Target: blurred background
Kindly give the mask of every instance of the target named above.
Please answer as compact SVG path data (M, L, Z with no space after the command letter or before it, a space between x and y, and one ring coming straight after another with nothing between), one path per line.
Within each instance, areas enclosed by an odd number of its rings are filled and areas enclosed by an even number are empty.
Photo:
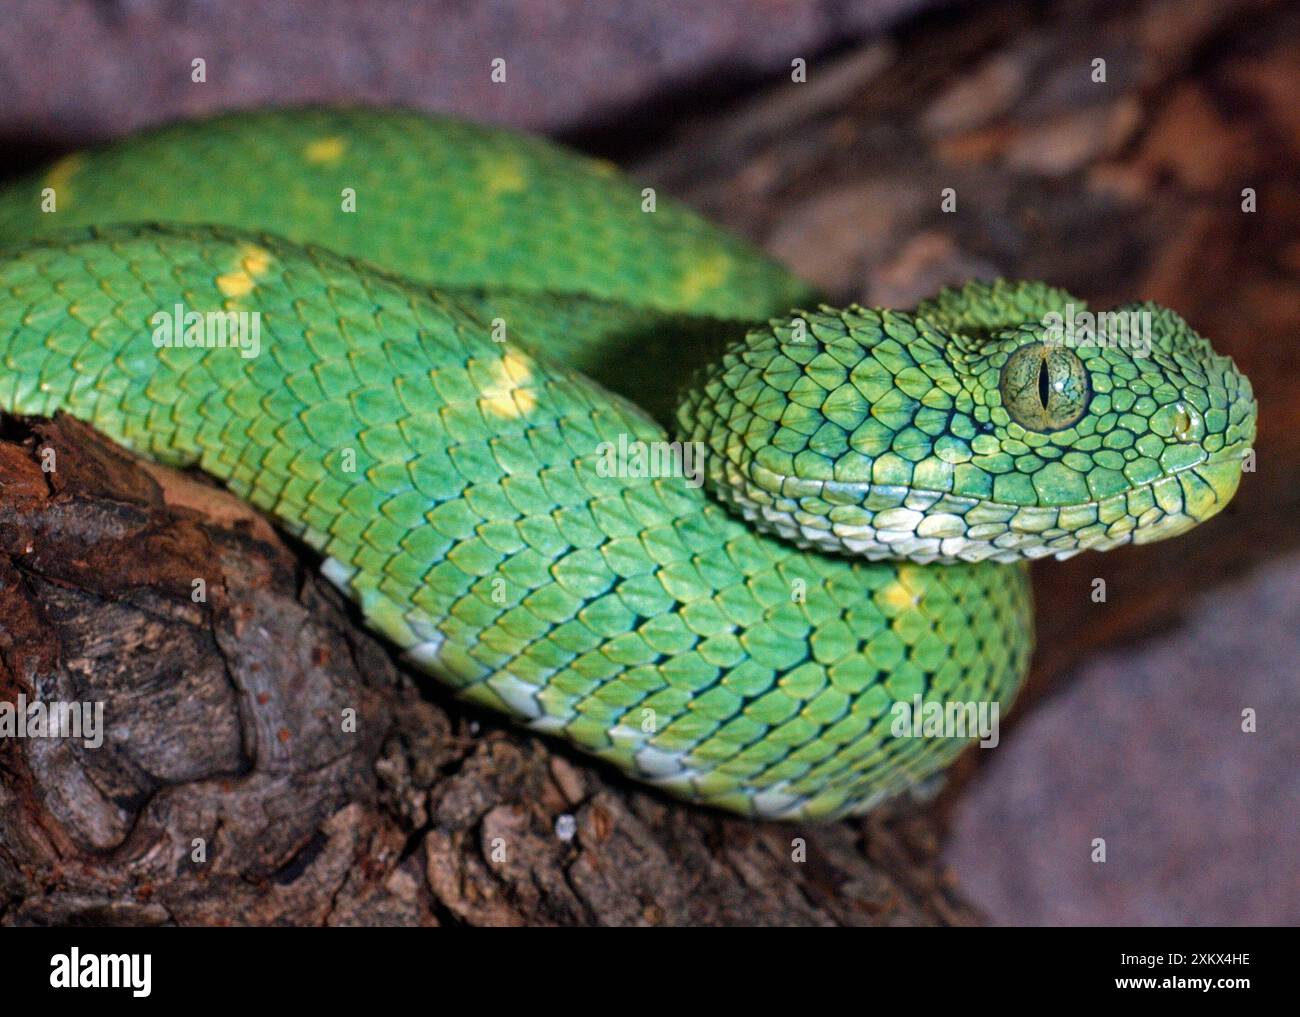
M1300 924L1300 100L1300 4L1259 0L738 2L502 3L270 3L20 0L0 7L0 172L7 177L60 153L170 119L237 107L331 101L412 106L545 132L624 165L637 180L662 188L758 243L839 300L907 307L944 284L998 276L1044 278L1099 306L1149 298L1174 307L1250 375L1261 405L1257 465L1228 511L1176 542L1036 565L1039 645L1030 684L995 751L968 753L938 804L947 827L946 859L964 893L992 923ZM1091 861L1094 839L1106 840L1106 864ZM505 59L506 82L491 81L491 62ZM206 61L206 82L191 81L193 59ZM943 189L955 190L956 210L940 211ZM1095 578L1106 580L1107 601L1092 601Z

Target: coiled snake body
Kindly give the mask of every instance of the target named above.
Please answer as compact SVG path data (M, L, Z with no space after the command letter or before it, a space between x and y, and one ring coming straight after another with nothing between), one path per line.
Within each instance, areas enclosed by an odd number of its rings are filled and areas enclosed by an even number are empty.
M1172 535L1218 511L1235 490L1256 414L1248 382L1171 311L1135 304L1150 325L1150 350L1050 342L1046 321L1082 302L1040 284L972 284L905 312L819 306L801 281L683 208L648 195L607 166L530 137L401 112L298 110L241 114L172 127L64 160L0 193L0 407L32 415L68 410L128 447L167 463L199 465L325 555L324 572L411 661L459 691L687 799L758 816L820 818L862 811L946 766L969 739L898 732L895 703L1010 703L1026 669L1033 633L1025 559ZM706 482L637 463L644 452L675 468L698 446ZM671 399L690 365L702 367L674 414Z

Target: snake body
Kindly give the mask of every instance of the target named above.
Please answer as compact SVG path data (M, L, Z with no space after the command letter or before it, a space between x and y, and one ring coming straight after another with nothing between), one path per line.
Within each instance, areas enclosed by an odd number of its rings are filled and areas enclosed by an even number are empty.
M947 766L970 738L898 733L896 703L1011 703L1027 667L1033 635L1026 559L1173 535L1219 510L1235 489L1256 413L1248 382L1173 313L1146 305L1156 325L1149 357L1103 348L1066 353L1043 343L1042 318L1077 300L1040 284L968 284L908 312L819 306L806 284L685 208L652 196L613 168L532 137L410 113L318 109L248 113L174 126L67 159L0 192L0 406L26 415L68 410L127 447L166 463L200 466L324 555L323 571L409 660L458 691L688 800L763 817L825 818L863 811ZM173 311L257 313L258 348L159 339L158 326ZM698 441L708 485L651 469L608 469L610 449L680 449ZM701 369L674 412L686 363Z

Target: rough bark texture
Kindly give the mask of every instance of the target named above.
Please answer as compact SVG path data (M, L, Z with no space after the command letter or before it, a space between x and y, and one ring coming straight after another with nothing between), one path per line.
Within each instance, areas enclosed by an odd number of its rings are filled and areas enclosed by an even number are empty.
M316 576L312 564L217 490L171 473L163 483L71 421L11 425L0 450L0 693L101 700L124 727L98 751L65 740L0 743L0 921L515 923L967 923L976 919L936 859L950 808L980 754L967 754L937 807L892 806L865 820L807 829L726 819L644 792L574 755L415 687ZM763 243L835 297L904 306L944 283L997 275L1045 278L1098 305L1153 298L1176 308L1251 375L1262 406L1257 468L1226 513L1177 541L1036 568L1039 651L1019 712L1067 708L1070 697L1046 695L1069 682L1092 653L1174 623L1193 589L1209 589L1300 544L1300 364L1294 338L1300 328L1300 118L1300 7L1252 0L1005 3L924 17L887 39L811 60L805 85L781 80L724 109L586 136L603 153L631 163L634 174ZM1001 850L998 830L986 830L966 859ZM1030 851L1039 828L1031 823L1001 837ZM1237 804L1265 834L1271 819L1245 796ZM1167 725L1170 739L1206 718L1192 711ZM1093 578L1107 579L1109 603L1090 602ZM43 446L57 449L57 473L39 470ZM1232 674L1232 660L1204 660L1208 674ZM956 189L956 213L939 211L944 187ZM1042 912L1086 920L1096 912L1060 907ZM207 603L190 598L196 577L207 579ZM1245 187L1255 189L1259 212L1242 212ZM1091 80L1096 58L1106 60L1106 82ZM698 67L692 80L706 94L713 83ZM345 709L355 710L355 732L342 730ZM1266 871L1288 871L1262 852ZM207 861L191 861L199 837Z

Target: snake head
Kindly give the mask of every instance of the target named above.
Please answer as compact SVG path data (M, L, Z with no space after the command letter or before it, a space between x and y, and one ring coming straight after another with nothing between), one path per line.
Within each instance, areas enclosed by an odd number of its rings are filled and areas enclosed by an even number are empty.
M802 546L875 558L908 558L919 562L1012 561L1158 540L1183 532L1220 511L1235 493L1255 433L1256 405L1248 379L1173 312L1153 304L1134 304L1095 316L1070 295L1036 283L996 283L948 291L910 313L857 307L800 312L751 331L708 369L678 409L683 434L706 445L706 475L713 493L757 526Z

